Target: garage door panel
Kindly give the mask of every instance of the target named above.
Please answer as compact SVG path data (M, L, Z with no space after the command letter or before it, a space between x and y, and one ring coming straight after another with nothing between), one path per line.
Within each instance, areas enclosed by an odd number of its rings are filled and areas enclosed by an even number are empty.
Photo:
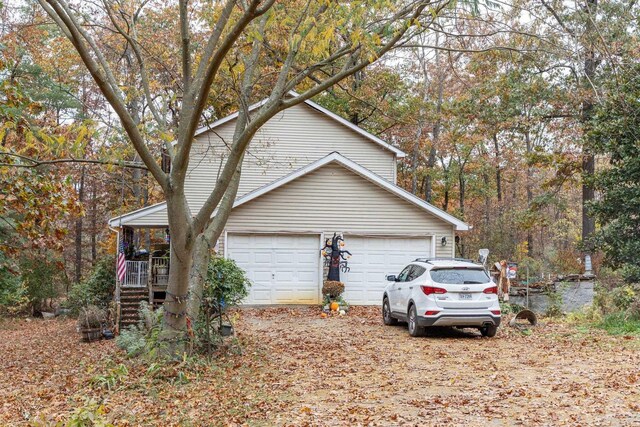
M272 258L272 254L269 252L255 252L253 258L253 262L257 264L271 264Z
M319 252L319 236L309 235L274 235L260 234L248 235L229 233L227 245L229 257L235 260L241 268L245 270L253 285L244 304L314 304L319 303L320 293L318 282L320 257Z
M355 305L380 305L384 289L387 283L386 276L391 274L398 275L403 268L417 257L430 257L431 242L430 237L415 238L411 237L373 237L345 236L346 247L353 255L349 262L350 272L342 273L342 278L345 283L344 299L349 303Z
M316 270L310 270L308 271L298 271L298 279L302 282L313 282L315 283L317 281L318 273Z

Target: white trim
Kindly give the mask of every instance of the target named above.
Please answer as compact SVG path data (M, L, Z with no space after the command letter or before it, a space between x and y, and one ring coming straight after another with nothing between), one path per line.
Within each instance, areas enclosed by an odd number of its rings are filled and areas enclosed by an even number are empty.
M323 275L324 271L324 260L321 254L322 249L318 249L317 253L318 255L318 299L321 306L323 302L322 287L323 288L324 279ZM318 235L320 239L320 248L324 247L323 246L324 240L324 232L322 232Z
M452 237L451 248L452 246L451 255L454 259L455 258L456 244L456 238L455 240L456 234L455 236L456 229L454 226L452 234Z
M117 217L111 218L108 222L108 226L116 226L127 225L127 222L132 221L138 218L166 209L166 202L162 202L156 204L139 209L122 215Z
M228 231L225 227L224 234L224 239L223 258L225 259L229 259L228 254Z
M233 208L237 207L261 196L304 175L316 170L325 165L332 162L338 163L403 199L453 225L457 231L466 231L471 228L468 224L441 210L401 188L389 182L369 170L336 152L334 152L326 156L266 185L238 198L234 203Z
M303 102L312 108L326 115L335 121L349 128L364 137L370 140L388 150L393 152L399 158L404 158L407 154L403 151L395 147L347 120L325 108L314 102L308 99ZM224 124L238 117L239 111L215 121L209 125L201 127L194 132L194 138ZM249 112L261 107L267 103L268 98L263 100L248 107ZM294 91L289 91L288 94L294 98L300 95ZM172 141L173 145L177 144L177 141Z
M435 235L431 235L431 257L433 258L437 257L436 250L437 250L436 241L436 235L434 234Z

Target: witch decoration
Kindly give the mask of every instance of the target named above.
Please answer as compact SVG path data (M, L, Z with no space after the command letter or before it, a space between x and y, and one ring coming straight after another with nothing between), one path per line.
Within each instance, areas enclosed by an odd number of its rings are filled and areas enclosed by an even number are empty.
M345 245L343 237L335 232L332 239L326 239L325 246L322 250L322 254L325 259L324 265L329 267L327 279L329 281L340 281L340 270L345 273L351 270L349 269L347 259L352 255L349 251L340 249Z

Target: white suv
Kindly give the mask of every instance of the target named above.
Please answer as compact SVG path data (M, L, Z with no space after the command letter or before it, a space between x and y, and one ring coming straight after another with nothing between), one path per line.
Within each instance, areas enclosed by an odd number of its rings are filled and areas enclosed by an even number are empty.
M407 321L410 336L421 336L428 326L449 326L478 328L483 336L494 337L501 320L501 313L497 294L498 289L482 266L471 261L458 259L429 259L419 258L404 268L398 276L387 276L387 280L392 282L385 287L382 309L384 325L396 325L398 320Z

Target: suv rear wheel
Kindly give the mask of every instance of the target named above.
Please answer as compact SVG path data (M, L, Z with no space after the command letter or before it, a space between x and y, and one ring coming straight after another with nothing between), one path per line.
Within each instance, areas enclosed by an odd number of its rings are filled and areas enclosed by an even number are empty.
M383 319L383 323L388 326L393 326L398 324L398 320L396 318L392 317L390 307L389 301L387 297L386 296L383 300L382 313Z
M481 331L482 336L489 337L493 337L496 335L498 327L495 325L491 325L489 326L485 326L480 328L480 333Z
M424 327L418 325L418 321L416 309L415 305L412 304L409 309L408 318L408 329L410 336L415 337L423 336L425 331Z

